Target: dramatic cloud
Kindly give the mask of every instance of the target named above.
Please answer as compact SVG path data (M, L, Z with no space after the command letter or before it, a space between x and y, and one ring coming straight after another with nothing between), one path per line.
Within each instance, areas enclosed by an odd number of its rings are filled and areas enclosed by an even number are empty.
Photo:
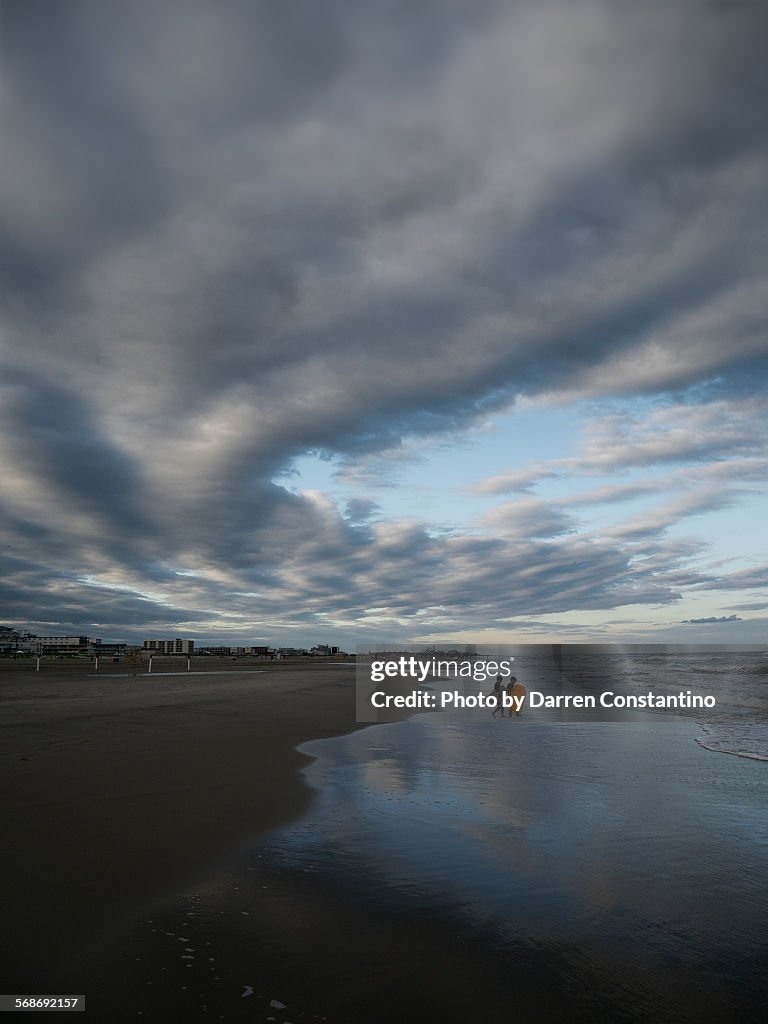
M696 468L687 475L692 481L720 477L764 480L768 471L768 413L762 396L750 400L668 404L644 413L643 417L611 414L596 416L582 442L579 456L549 460L546 465L521 469L477 482L469 489L476 494L501 494L516 491L529 491L539 481L561 477L612 475L630 470L674 466ZM645 483L605 486L588 493L570 497L570 501L581 503L611 502L637 496L652 486Z
M768 150L764 122L766 9L759 5L527 1L278 3L49 0L44 6L14 1L2 6L0 225L3 301L0 317L2 620L136 637L149 629L316 639L329 628L348 638L378 630L470 629L553 613L679 602L686 591L764 586L749 569L715 577L692 565L696 544L665 532L704 510L725 509L764 479ZM442 535L440 524L386 516L366 492L378 460L408 459L416 444L472 427L520 401L556 406L617 398L636 403L629 415L595 414L580 453L533 467L511 464L505 453L472 490L476 496L521 495ZM337 459L355 493L341 506L317 489L292 494L285 474L308 452ZM632 470L681 474L670 487L646 479L573 487L574 498L533 498L533 487ZM583 509L657 496L656 511L595 527L579 519Z

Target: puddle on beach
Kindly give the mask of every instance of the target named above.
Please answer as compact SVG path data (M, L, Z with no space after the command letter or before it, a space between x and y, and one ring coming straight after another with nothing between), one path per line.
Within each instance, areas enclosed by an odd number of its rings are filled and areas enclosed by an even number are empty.
M125 1018L174 1010L191 1018L357 1021L486 1019L513 1011L520 1020L584 1020L745 1021L761 1019L768 911L764 880L768 835L768 776L763 763L711 753L694 742L700 731L694 722L546 725L529 720L495 721L480 713L429 715L303 746L314 757L305 774L318 793L307 817L250 844L206 885L152 910L100 953L102 979L117 977L130 998Z

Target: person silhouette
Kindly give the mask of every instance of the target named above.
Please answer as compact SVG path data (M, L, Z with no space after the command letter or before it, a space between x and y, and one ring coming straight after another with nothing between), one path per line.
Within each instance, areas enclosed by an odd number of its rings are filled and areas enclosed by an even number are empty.
M497 712L501 711L501 718L503 718L504 712L502 695L503 695L502 675L498 674L491 695L496 698L496 703L491 717L496 717Z
M508 716L511 720L514 711L515 715L520 716L527 692L525 687L519 682L515 676L511 676L506 687L506 692L510 701L508 712Z

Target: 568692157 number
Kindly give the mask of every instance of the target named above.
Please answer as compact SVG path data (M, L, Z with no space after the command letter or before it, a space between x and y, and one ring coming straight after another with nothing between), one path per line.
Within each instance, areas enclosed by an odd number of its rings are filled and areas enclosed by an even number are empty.
M49 995L15 994L13 995L0 995L0 1011L85 1011L85 995Z

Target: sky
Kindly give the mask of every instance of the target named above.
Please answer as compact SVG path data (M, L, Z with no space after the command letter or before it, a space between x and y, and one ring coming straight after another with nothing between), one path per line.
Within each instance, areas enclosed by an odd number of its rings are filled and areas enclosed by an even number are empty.
M204 642L298 646L454 639L479 642L768 642L767 431L768 123L767 5L724 0L518 0L261 0L6 2L0 8L0 623L40 634L76 633L125 642L180 636Z

